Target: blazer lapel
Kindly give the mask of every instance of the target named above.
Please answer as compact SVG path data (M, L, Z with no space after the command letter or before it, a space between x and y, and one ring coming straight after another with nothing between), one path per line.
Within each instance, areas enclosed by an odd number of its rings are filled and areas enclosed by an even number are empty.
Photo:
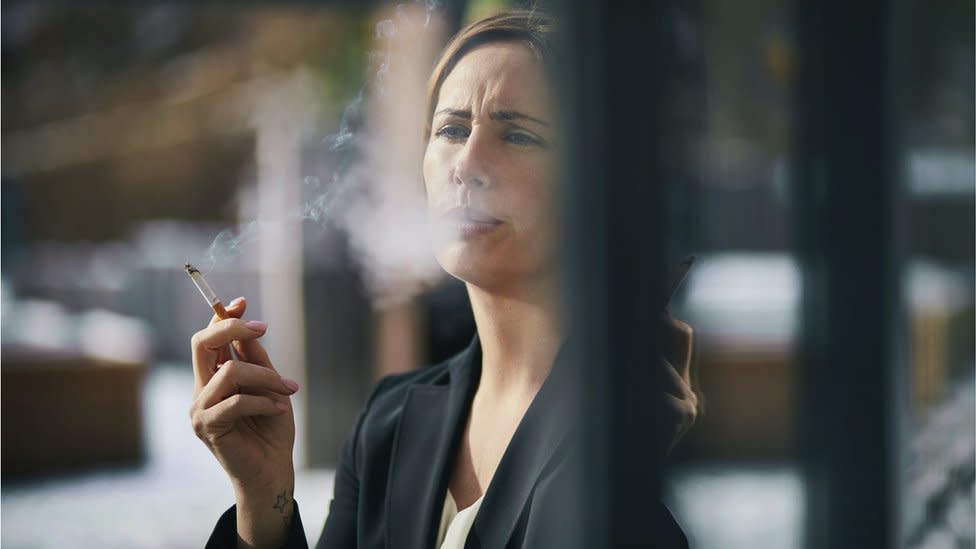
M387 502L387 546L393 549L430 549L434 544L454 457L463 431L468 410L480 378L481 360L480 343L476 336L467 349L451 361L449 382L445 385L417 385L408 390L394 441L389 473L390 493Z
M511 537L526 504L544 468L558 454L572 423L571 396L569 392L573 379L565 360L566 354L564 344L556 357L552 370L523 417L506 450L487 490L472 527L472 531L465 544L466 549L507 547Z

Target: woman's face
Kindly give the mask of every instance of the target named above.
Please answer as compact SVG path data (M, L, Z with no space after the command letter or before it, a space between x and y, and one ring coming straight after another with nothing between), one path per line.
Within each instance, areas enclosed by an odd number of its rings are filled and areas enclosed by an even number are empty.
M425 153L423 168L435 252L440 265L453 276L481 287L499 289L532 282L550 275L555 262L555 205L553 201L556 168L555 129L551 118L549 88L543 65L529 48L515 41L481 45L464 55L442 83L432 121L431 134Z

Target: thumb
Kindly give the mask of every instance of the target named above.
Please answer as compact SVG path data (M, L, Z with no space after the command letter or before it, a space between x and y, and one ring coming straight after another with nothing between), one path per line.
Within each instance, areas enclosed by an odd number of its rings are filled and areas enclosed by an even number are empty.
M229 315L234 318L242 318L247 307L247 300L242 296L236 298L229 303L225 308Z
M243 341L237 340L232 342L234 350L240 359L244 361L274 369L267 352L263 346L257 339ZM238 297L225 307L230 316L236 318L242 318L247 308L247 300L243 297Z
M237 297L224 307L230 318L241 318L246 310L246 299L243 297ZM210 321L210 326L223 319L214 314Z

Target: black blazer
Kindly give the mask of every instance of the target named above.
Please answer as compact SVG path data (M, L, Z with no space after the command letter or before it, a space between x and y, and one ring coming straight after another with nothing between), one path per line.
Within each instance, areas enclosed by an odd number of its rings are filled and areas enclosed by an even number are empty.
M481 348L477 336L464 351L441 364L413 372L386 377L375 387L352 433L342 447L329 514L317 545L319 549L357 548L368 549L433 549L452 469L481 371ZM465 549L492 548L544 548L573 546L572 529L564 527L574 510L573 476L567 457L571 415L561 389L568 380L557 356L553 369L519 424L497 468L466 541ZM687 548L686 538L663 504L654 502L648 509L649 522L664 525L652 547ZM232 506L219 520L206 547L234 547L236 543L236 510ZM308 547L296 501L293 521L285 547Z

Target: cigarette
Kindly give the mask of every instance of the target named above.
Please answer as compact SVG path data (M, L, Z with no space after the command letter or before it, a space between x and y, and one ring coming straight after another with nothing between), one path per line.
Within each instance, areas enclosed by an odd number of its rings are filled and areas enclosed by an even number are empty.
M207 301L209 305L220 319L226 319L230 317L222 303L205 279L200 271L187 262L184 268L184 270L200 292Z

